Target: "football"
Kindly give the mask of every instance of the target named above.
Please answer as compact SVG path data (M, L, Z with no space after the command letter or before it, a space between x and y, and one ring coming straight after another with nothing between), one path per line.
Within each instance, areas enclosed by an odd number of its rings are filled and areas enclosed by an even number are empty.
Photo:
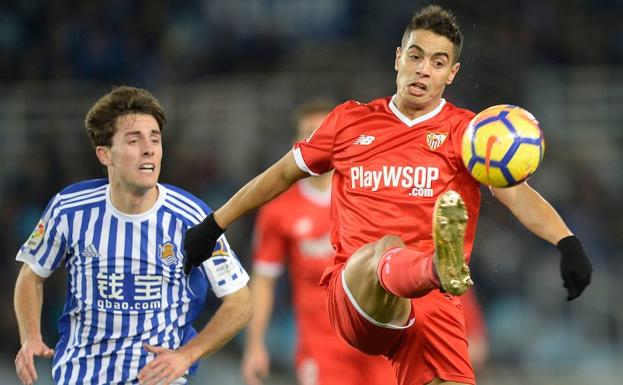
M479 113L473 118L463 136L461 152L463 163L474 178L483 184L495 187L509 187L520 183L534 174L541 162L544 154L545 144L544 138L538 122L532 114L524 109L513 105L497 105L488 108Z

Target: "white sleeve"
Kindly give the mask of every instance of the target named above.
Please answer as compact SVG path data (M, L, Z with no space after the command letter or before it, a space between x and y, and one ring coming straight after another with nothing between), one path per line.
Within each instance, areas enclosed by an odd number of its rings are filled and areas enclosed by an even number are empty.
M55 199L48 206L46 210L30 236L22 246L16 256L16 260L27 263L36 274L44 278L48 277L60 266L64 259L66 252L68 224L66 218L60 215L56 208Z
M224 235L222 235L219 239L211 257L202 263L201 267L209 281L211 288L215 295L219 298L237 291L246 286L249 280L249 276L230 247Z

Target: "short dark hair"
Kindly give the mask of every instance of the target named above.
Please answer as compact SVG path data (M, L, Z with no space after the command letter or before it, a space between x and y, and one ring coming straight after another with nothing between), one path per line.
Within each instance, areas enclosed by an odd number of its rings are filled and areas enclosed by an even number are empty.
M461 32L455 16L449 11L437 5L429 5L414 14L410 22L407 26L403 35L401 44L404 46L411 32L417 30L426 30L445 37L449 39L454 44L455 58L457 62L461 52L463 41L463 36Z
M116 130L116 123L119 118L125 115L137 113L145 114L153 116L158 124L160 131L164 130L166 121L166 117L163 109L156 98L148 91L144 89L128 86L117 86L97 101L88 112L85 119L85 126L93 147L102 146L110 147L112 144L112 138Z

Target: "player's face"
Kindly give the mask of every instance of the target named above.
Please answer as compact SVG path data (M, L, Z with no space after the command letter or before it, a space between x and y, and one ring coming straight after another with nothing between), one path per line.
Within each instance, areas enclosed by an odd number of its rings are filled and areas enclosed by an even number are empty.
M395 101L398 107L404 114L413 118L429 112L438 106L446 86L451 84L460 67L460 63L454 63L455 59L454 45L448 38L427 30L416 30L411 32L403 47L397 47L395 63L397 90L397 97Z
M297 140L302 140L310 137L314 131L318 128L325 118L329 112L318 112L316 113L308 114L301 117L298 122L297 131Z
M98 159L108 168L108 173L111 185L120 187L124 190L140 194L145 192L155 187L158 180L161 167L162 151L161 133L157 122L153 116L146 114L128 114L118 118L116 124L116 131L112 138L112 144L109 148L101 146L97 148Z

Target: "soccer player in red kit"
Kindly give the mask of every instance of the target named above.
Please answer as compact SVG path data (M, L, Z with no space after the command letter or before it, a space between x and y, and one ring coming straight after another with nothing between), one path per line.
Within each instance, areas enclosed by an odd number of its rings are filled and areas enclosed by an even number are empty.
M460 68L458 60L463 38L453 15L437 6L429 6L415 14L405 31L401 44L396 50L395 62L397 91L395 95L365 103L350 101L336 107L309 139L297 143L292 151L246 185L225 204L200 224L188 230L184 241L186 272L209 257L208 253L218 236L237 218L280 194L301 178L333 170L331 216L331 240L336 253L334 263L323 275L330 321L342 338L361 351L385 356L391 361L399 385L446 384L476 384L468 354L464 318L458 296L470 287L471 281L466 264L473 244L480 201L479 186L464 167L460 158L460 140L474 113L454 106L441 97L446 87L452 83ZM492 193L533 233L558 247L561 254L561 275L570 300L578 297L590 282L592 266L581 245L552 206L525 182L506 189L491 188Z
M482 309L473 288L463 294L460 298L463 308L468 346L469 355L472 365L476 372L486 366L489 356L489 344L488 333Z
M254 270L251 282L254 315L247 328L245 348L242 363L242 375L247 385L259 385L269 372L270 361L264 338L272 310L276 280L287 263L290 276L289 282L293 292L293 305L296 318L297 342L295 362L298 385L394 385L392 368L387 360L382 357L363 354L344 342L331 326L328 318L324 290L318 283L325 269L333 263L334 252L330 240L330 206L331 172L315 177L301 180L282 195L266 205L259 211L255 227L253 254ZM331 110L333 105L322 101L302 104L295 114L298 141L309 137Z

